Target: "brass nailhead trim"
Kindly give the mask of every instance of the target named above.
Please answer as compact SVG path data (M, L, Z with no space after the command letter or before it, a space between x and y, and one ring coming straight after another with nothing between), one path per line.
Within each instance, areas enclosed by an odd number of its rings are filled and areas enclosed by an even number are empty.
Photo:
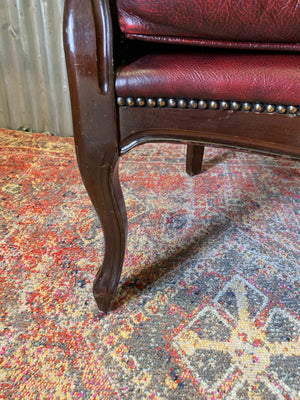
M167 102L168 106L168 107L172 108L176 108L177 106L177 100L174 98L169 98Z
M179 99L178 102L178 107L181 108L186 108L188 104L187 100L185 99Z
M142 107L146 105L146 101L145 98L141 97L140 97L136 99L136 104L140 107Z
M208 102L204 100L199 100L198 104L198 108L202 109L203 110L207 109L208 107Z
M215 101L210 101L209 104L209 108L213 110L217 110L219 107L219 102Z
M231 102L231 109L234 111L239 111L241 108L241 104L238 102L235 101Z
M203 100L179 98L148 98L140 97L136 98L132 97L122 98L124 97L117 97L117 105L121 107L127 106L130 107L143 107L145 106L151 108L157 107L164 108L162 107L187 109L185 108L194 109L199 109L203 110L207 109L216 110L230 110L237 111L261 113L265 112L270 114L275 113L282 115L284 114L295 115L300 115L300 107L293 105L279 105L258 103L227 101Z
M159 107L165 107L167 103L166 104L166 99L162 98L158 98L157 103Z
M189 108L195 109L198 108L198 101L194 99L190 100L188 104Z
M135 105L135 99L132 97L127 97L126 100L126 105L130 107L136 106Z
M230 109L230 102L226 101L221 101L220 104L220 109L222 110L226 110Z
M275 105L269 104L265 106L266 111L269 113L274 113L276 109Z
M296 114L298 110L296 106L291 105L289 106L288 107L287 112L290 114Z
M246 103L242 103L242 110L247 112L248 110L248 112L251 111L252 107L252 104L248 102L244 102Z
M156 99L152 98L148 98L150 99L147 99L147 106L151 108L154 108L156 105Z

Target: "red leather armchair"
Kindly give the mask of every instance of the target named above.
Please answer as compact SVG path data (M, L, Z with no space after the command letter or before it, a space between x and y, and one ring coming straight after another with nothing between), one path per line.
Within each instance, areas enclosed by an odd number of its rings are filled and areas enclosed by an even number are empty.
M64 22L64 41L70 87L75 140L79 166L84 183L101 221L105 239L105 251L104 260L94 282L94 296L100 309L105 311L111 309L122 268L126 242L126 213L118 176L118 161L121 156L135 146L150 141L173 141L187 144L187 172L192 175L200 172L204 145L208 143L275 154L284 154L300 158L300 3L296 0L254 0L250 2L211 0L66 0Z

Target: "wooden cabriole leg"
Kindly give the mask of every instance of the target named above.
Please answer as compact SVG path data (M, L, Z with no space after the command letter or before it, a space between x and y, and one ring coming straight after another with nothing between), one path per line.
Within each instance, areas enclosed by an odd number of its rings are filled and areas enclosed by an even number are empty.
M193 176L194 176L201 173L205 146L201 145L187 145L186 162L186 171L188 175Z
M91 169L88 173L88 178L84 178L85 184L101 222L105 240L105 250L103 263L96 276L93 287L93 291L95 299L100 310L105 311L112 309L115 293L119 282L123 264L125 251L127 231L127 222L125 206L120 186L118 174L118 161L112 159L112 162L106 165L96 165L96 170L91 175Z
M81 174L86 188L101 222L104 235L105 245L104 259L101 267L97 272L93 287L93 294L99 309L103 311L108 311L112 309L115 293L119 282L123 264L125 251L127 232L127 222L126 211L118 175L118 155L113 153L111 159L104 163L96 159L91 158L89 153L85 153L78 149L78 157Z
M103 263L96 276L93 289L95 299L100 310L107 311L112 308L114 297L121 274L126 245L127 225L126 210L118 176L119 142L119 127L117 121L117 112L115 104L114 81L112 65L112 45L110 12L107 1L90 0L86 1L78 0L66 0L64 19L64 42L71 98L74 134L78 163L84 184L100 219L104 234L105 246L105 251Z

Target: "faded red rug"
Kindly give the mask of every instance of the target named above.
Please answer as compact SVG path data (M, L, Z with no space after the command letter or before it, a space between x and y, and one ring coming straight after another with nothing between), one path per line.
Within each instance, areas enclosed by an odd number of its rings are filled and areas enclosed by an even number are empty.
M129 217L129 236L125 264L116 301L117 309L107 315L98 311L92 296L92 281L103 256L103 240L100 226L81 181L77 168L72 139L4 130L0 130L1 273L0 278L1 329L0 358L0 399L185 399L300 399L300 328L299 270L300 236L299 226L300 202L299 162L282 158L235 152L227 149L206 148L204 173L192 179L185 174L185 147L180 145L148 144L133 150L121 163L121 176Z

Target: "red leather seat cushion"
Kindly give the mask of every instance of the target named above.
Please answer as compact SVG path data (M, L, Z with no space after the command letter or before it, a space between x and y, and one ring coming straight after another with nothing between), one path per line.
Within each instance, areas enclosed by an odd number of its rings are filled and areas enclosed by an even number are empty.
M129 37L152 41L158 41L210 46L247 48L251 47L260 48L295 50L300 50L300 2L296 0L253 0L247 1L233 0L117 0L117 5L121 30Z
M116 92L118 96L125 97L131 96L136 97L181 97L191 99L224 100L251 102L257 102L292 105L300 105L300 55L295 53L229 52L221 51L201 52L147 55L120 69L116 78Z

